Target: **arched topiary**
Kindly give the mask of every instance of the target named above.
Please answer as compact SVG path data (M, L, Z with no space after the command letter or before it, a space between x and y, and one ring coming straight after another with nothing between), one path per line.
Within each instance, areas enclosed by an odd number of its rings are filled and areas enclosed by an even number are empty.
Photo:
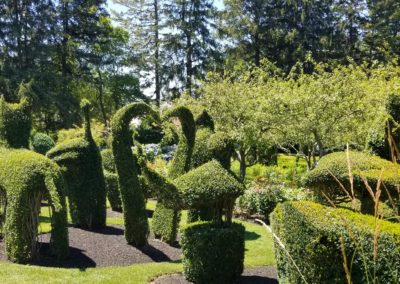
M106 220L106 191L101 156L97 146L92 136L90 128L90 103L85 100L80 104L85 117L85 137L82 139L78 138L63 142L52 149L46 155L62 167L64 176L67 184L67 192L72 223L79 227L88 228L96 228L105 226Z
M167 112L164 116L163 120L168 120L172 118L176 118L180 121L181 130L178 135L179 139L179 142L168 170L168 178L172 180L189 171L191 167L191 159L194 147L196 130L193 115L190 110L184 107L177 107ZM161 198L157 203L153 218L152 228L155 236L169 243L175 242L177 233L178 226L180 219L180 212L165 205L163 200Z
M137 246L142 246L146 244L149 231L145 205L145 194L138 177L138 171L137 164L133 155L131 147L133 146L132 134L128 126L133 118L139 116L150 115L157 119L157 113L151 109L151 107L144 103L133 103L122 108L113 116L111 124L112 134L112 149L115 161L116 169L118 176L119 184L122 200L124 215L125 233L125 237L128 243Z
M51 137L44 133L42 133L38 132L33 135L32 134L30 145L31 150L44 155L52 148L56 145L54 141Z
M47 199L52 210L52 228L51 245L52 251L57 257L61 258L67 256L68 252L68 242L67 217L65 207L64 185L60 169L56 164L42 155L26 150L12 150L0 148L0 190L5 193L6 207L6 214L4 228L4 232L7 256L12 262L25 263L32 259L37 251L37 240L38 216L42 199Z
M115 211L122 212L122 204L121 197L118 185L118 176L116 173L114 158L111 149L106 149L101 152L103 164L105 181L106 183L107 196L111 206L112 210Z
M29 148L29 140L32 123L31 118L31 104L29 100L26 96L29 90L29 85L21 84L18 95L20 98L20 103L10 103L6 102L3 96L0 96L0 146L3 146L13 148Z

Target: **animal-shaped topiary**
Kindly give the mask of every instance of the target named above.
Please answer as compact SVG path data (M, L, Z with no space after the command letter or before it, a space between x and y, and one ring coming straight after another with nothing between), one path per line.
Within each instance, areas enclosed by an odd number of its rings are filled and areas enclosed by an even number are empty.
M203 110L195 119L196 129L196 133L195 144L191 161L191 168L194 169L214 159L218 160L224 168L230 171L231 165L231 158L234 151L233 143L231 139L229 139L225 133L219 131L215 131L214 121L207 111ZM197 207L199 208L191 209L188 213L188 222L194 222L199 220L208 221L212 220L215 208L209 207L203 207L205 208Z
M97 228L104 227L106 222L106 190L101 157L98 147L93 139L90 127L90 104L87 100L83 100L81 106L85 120L85 133L84 138L71 139L57 145L47 153L47 156L61 166L67 185L67 195L69 199L69 206L72 223L77 226L84 228Z
M138 247L147 244L147 238L149 231L145 205L145 194L144 189L139 179L139 169L135 158L132 152L133 141L131 132L129 128L129 124L134 117L149 115L153 117L156 121L159 120L158 115L151 107L144 103L134 103L126 106L117 111L113 117L111 122L112 138L112 148L116 169L118 176L119 187L122 200L122 204L124 215L125 233L125 237L128 243Z
M177 107L166 114L164 119L178 118L181 124L182 131L179 135L179 143L170 167L168 175L168 179L159 176L154 172L142 165L143 171L149 183L153 188L158 189L158 193L159 201L153 216L153 228L155 235L170 243L175 242L179 220L178 209L197 209L205 207L212 207L214 210L210 219L221 220L223 210L228 216L229 220L235 198L243 193L243 185L238 182L233 175L223 168L221 164L214 160L210 161L191 171L191 161L195 140L196 128L192 113L186 107ZM195 194L200 194L208 192L212 198L203 196L202 198L194 198ZM192 181L191 186L187 187L187 182L179 182L183 180L187 181L187 178Z
M19 88L18 95L20 99L20 103L12 103L6 102L3 96L0 96L0 146L3 146L11 148L29 148L29 138L32 125L31 116L31 104L28 96L30 85L28 84L21 84Z
M7 256L12 262L24 263L30 261L35 255L37 251L37 240L38 217L42 200L47 199L52 210L52 225L51 250L59 258L65 257L68 253L68 242L67 219L65 208L64 184L59 167L53 162L42 155L26 150L11 148L27 148L29 144L29 139L31 128L30 102L26 96L30 86L21 84L19 91L19 96L22 100L18 103L11 103L5 102L4 98L0 98L0 230L0 234L4 236Z
M52 210L52 223L51 248L53 253L60 258L67 256L68 252L68 242L67 217L65 207L64 184L60 168L53 162L42 155L26 150L12 150L4 148L0 148L0 190L5 198L5 216L4 233L7 256L12 262L25 263L31 260L35 255L37 251L37 239L38 217L40 210L41 200L47 199Z

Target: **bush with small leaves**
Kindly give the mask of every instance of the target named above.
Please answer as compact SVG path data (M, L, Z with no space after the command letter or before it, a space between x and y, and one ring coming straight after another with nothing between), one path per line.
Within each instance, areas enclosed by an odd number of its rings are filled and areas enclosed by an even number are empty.
M19 263L25 263L33 259L37 252L37 238L40 207L42 200L47 199L52 211L52 221L51 250L53 254L59 258L67 257L68 251L68 242L67 219L63 180L60 168L53 162L42 155L26 150L11 150L0 147L0 190L5 197L6 211L4 230L5 243L7 256L11 261Z
M111 122L112 138L112 151L113 153L122 201L124 215L125 233L125 237L128 243L135 246L142 246L146 244L149 231L145 205L145 191L139 179L139 168L132 152L133 141L129 125L133 117L151 115L157 122L158 115L151 107L144 103L134 103L126 106L117 111L113 117Z
M44 133L42 133L38 132L33 135L32 134L30 145L31 150L44 155L52 148L56 145L54 141L51 137Z
M84 228L100 228L105 226L106 218L106 189L101 157L99 150L91 134L89 113L90 103L84 100L81 104L85 117L85 137L69 140L59 144L48 152L46 155L62 167L65 180L67 184L67 195L69 199L69 206L72 223L77 226Z
M105 181L106 183L107 196L111 207L113 211L122 212L122 202L120 193L118 185L118 176L116 173L114 158L110 149L106 149L101 152L103 164Z

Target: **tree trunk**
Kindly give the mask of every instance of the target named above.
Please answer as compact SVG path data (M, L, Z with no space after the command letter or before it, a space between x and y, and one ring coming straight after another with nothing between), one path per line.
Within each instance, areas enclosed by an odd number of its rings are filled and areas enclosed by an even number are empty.
M240 173L239 177L240 181L244 182L246 174L246 166L247 168L245 157L245 150L241 148L239 151L239 155L240 169Z
M99 98L99 103L103 119L105 126L108 127L108 120L107 118L103 100L104 98L103 84L103 80L101 72L99 68L98 67L99 83L98 87L99 89L99 95L98 100Z
M155 19L154 17L155 33L155 39L154 37L155 43L155 85L156 105L160 107L161 98L161 94L160 73L160 65L159 58L160 56L159 51L160 53L159 46L159 21L158 4L158 0L154 0L154 13Z

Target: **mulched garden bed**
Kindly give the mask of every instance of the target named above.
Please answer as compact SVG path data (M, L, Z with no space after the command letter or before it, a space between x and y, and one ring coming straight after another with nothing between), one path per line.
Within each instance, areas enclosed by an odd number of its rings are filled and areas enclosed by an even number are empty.
M100 230L84 230L79 228L69 227L70 256L66 260L59 261L48 255L50 234L44 234L39 236L39 241L40 249L38 259L29 263L33 265L55 267L78 268L117 266L126 266L137 263L142 263L172 261L176 261L181 259L181 252L179 248L173 247L150 236L149 240L149 244L139 249L127 244L124 235L123 226L115 225L110 225ZM4 244L0 239L0 261L7 261L6 257L4 253ZM122 217L121 213L114 212L107 210L108 217Z
M273 267L267 266L263 266L265 267L260 267L248 269L245 269L242 275L239 280L239 284L278 284L276 269ZM186 280L182 274L171 274L169 275L165 275L158 278L154 280L151 284L188 284L193 283Z

